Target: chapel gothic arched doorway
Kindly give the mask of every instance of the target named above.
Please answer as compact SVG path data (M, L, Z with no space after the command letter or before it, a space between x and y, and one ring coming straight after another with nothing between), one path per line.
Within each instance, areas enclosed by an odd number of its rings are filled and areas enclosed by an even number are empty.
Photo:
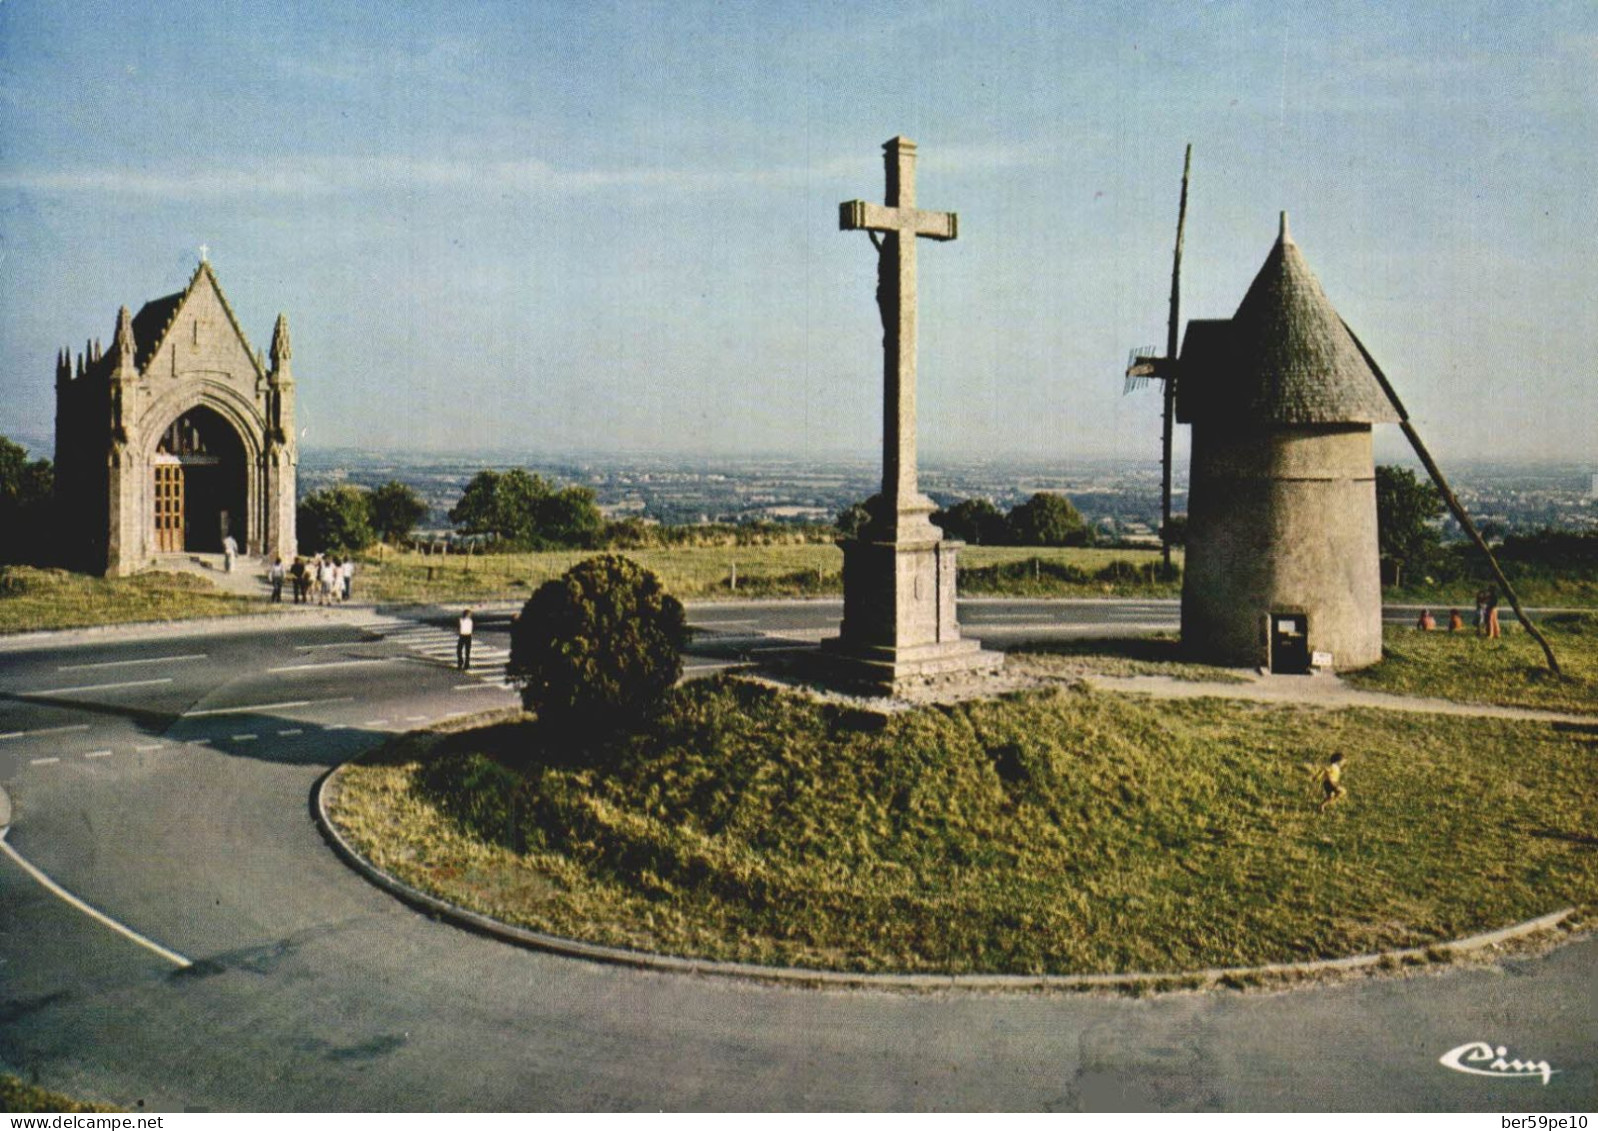
M221 552L229 534L240 548L249 545L246 455L244 445L234 428L216 411L202 406L188 410L171 423L159 440L153 460L155 552Z

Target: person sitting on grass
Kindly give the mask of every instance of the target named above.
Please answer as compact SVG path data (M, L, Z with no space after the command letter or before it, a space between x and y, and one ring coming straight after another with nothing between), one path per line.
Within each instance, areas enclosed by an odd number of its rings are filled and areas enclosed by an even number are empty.
M1436 626L1434 618L1429 609L1423 609L1417 622L1416 627L1417 631L1429 632L1434 630Z
M1456 608L1451 608L1449 615L1449 621L1448 632L1453 633L1460 632L1464 628L1461 612Z

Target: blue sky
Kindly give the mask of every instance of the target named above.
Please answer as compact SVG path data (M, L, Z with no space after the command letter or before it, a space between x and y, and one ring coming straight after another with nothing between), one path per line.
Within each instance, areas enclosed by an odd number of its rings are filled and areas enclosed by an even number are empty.
M0 432L51 436L55 350L112 334L116 311L182 288L203 243L252 342L264 347L279 309L291 317L305 444L618 452L872 454L880 436L880 352L872 253L863 235L836 230L839 200L882 197L881 142L901 132L920 144L920 204L960 212L960 240L921 247L921 442L924 455L1158 456L1158 395L1121 396L1120 371L1131 346L1162 343L1182 146L1196 147L1184 277L1184 318L1229 316L1270 248L1281 208L1330 298L1382 363L1440 458L1597 457L1598 221L1598 9L1591 4L1005 3L51 3L0 3ZM1378 451L1402 452L1396 429L1382 429Z

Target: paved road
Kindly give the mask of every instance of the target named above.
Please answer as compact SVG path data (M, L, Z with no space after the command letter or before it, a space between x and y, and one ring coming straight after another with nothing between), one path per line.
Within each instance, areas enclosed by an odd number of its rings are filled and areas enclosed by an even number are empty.
M71 1093L154 1109L409 1109L866 1108L1580 1110L1594 1107L1596 942L1484 969L1275 994L1176 995L1153 999L811 991L618 969L519 950L425 919L373 889L337 862L312 825L307 802L321 773L387 733L440 717L514 701L489 670L465 677L451 670L452 621L355 612L270 628L71 635L22 645L0 642L0 777L16 807L7 844L62 887L148 943L134 940L64 901L8 857L0 857L0 1067ZM699 605L693 669L814 640L836 623L836 602ZM961 609L971 633L992 641L1175 623L1171 603L971 602ZM1549 1084L1461 1075L1437 1063L1448 1050L1481 1039L1557 1068ZM505 620L481 617L478 659L502 663Z

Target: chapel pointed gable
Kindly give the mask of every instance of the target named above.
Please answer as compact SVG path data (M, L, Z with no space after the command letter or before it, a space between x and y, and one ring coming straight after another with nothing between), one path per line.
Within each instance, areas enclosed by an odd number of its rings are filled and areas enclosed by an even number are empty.
M184 291L146 303L132 321L137 348L136 364L142 376L201 374L231 383L252 395L258 383L266 378L258 356L241 327L208 261L200 262Z

